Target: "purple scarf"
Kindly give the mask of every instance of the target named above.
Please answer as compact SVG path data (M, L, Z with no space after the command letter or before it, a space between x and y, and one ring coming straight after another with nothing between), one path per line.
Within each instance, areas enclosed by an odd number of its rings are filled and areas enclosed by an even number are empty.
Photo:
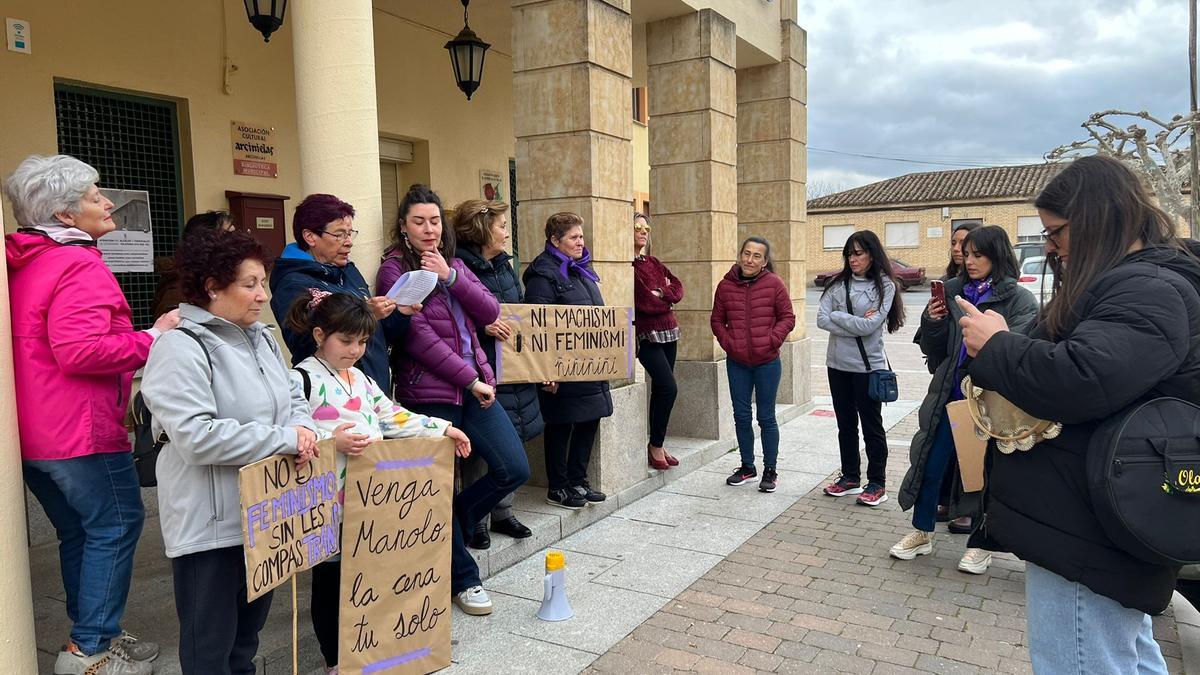
M564 279L569 279L569 272L571 268L575 268L581 276L589 279L595 283L599 283L599 277L590 267L591 258L590 251L585 247L582 256L577 259L572 259L550 243L547 242L544 250L560 262L559 271Z
M978 281L970 280L965 283L962 290L962 297L975 306L990 298L993 290L991 277L987 279ZM954 373L954 400L962 400L964 395L961 389L961 380L960 371L968 357L965 342L960 349Z

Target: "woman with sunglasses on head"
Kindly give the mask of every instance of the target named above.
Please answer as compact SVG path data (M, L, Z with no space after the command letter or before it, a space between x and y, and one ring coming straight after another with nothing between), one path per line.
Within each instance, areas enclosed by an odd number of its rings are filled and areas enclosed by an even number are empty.
M637 357L651 381L649 412L648 464L654 469L665 470L680 463L663 446L670 417L678 391L673 371L681 331L672 308L683 299L683 286L677 277L658 259L648 254L651 229L648 216L635 212L633 229L635 322L638 341Z
M1136 175L1120 161L1100 155L1076 159L1046 185L1034 202L1045 228L1045 250L1055 272L1053 297L1027 333L1009 330L1004 318L961 301L963 341L972 360L968 367L974 385L994 391L1031 416L1063 424L1060 434L1023 452L991 453L984 518L970 543L1011 552L1025 561L1027 636L1033 668L1038 673L1167 673L1166 665L1152 632L1151 615L1162 612L1172 599L1178 567L1149 563L1126 552L1107 536L1093 505L1088 470L1091 439L1099 424L1135 403L1166 395L1200 404L1200 262L1185 251L1170 217L1156 205Z
M887 442L882 420L882 404L868 396L869 372L889 368L883 342L883 332L895 333L904 324L904 305L895 296L898 287L889 258L876 234L866 229L851 234L843 248L844 269L828 282L821 296L816 326L829 332L826 365L837 423L841 465L841 477L824 489L825 494L835 497L857 495L858 504L876 506L887 500L886 483ZM867 484L862 485L858 427L861 419L868 461Z

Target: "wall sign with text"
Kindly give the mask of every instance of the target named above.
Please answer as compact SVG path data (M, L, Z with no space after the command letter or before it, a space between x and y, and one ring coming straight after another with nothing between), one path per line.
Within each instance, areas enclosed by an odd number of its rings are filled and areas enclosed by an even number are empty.
M242 175L274 178L278 177L278 161L276 157L276 131L274 127L234 121L231 124L234 175Z

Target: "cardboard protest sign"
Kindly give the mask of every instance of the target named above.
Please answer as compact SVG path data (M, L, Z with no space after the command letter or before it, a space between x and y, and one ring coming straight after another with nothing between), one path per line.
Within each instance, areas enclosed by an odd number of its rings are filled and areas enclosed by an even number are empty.
M243 467L238 471L247 580L247 599L251 601L289 580L294 574L306 570L338 553L342 510L337 500L338 491L334 442L330 440L319 443L320 456L298 468L292 455L276 455Z
M502 304L500 318L508 323L514 334L506 341L497 340L496 369L497 382L504 384L510 383L590 381L633 378L634 346L633 309L629 307L556 305Z
M428 673L450 665L451 554L454 444L444 437L373 441L359 457L350 457L345 494L345 522L340 591L339 670L346 675L381 673Z

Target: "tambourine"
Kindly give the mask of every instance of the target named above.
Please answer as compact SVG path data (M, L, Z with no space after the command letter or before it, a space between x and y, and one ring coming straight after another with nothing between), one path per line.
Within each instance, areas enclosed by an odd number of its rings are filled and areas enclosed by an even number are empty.
M1027 451L1041 441L1055 438L1061 433L1062 427L1061 423L1042 420L1028 414L997 393L972 384L970 376L965 376L962 382L962 389L974 424L977 437L981 440L995 439L998 450L1008 455L1015 450Z

